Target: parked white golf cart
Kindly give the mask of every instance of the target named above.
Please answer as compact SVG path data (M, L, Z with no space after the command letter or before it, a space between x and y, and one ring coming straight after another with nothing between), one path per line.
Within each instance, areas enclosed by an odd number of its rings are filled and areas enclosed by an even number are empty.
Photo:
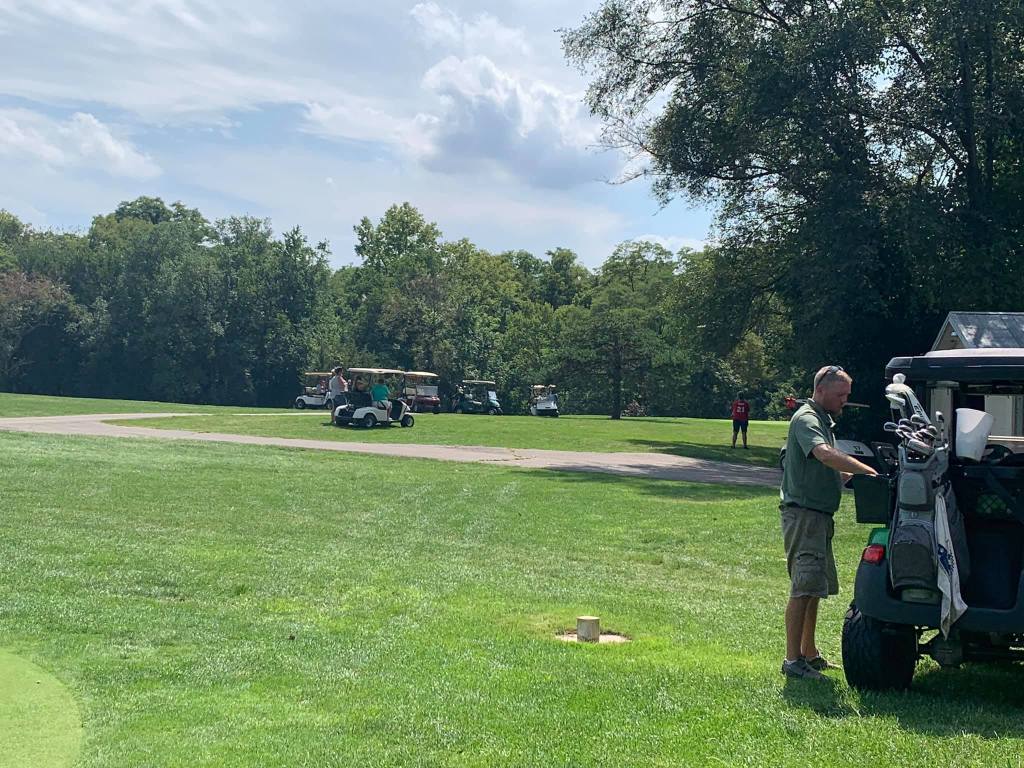
M328 385L329 379L333 375L329 372L304 372L303 377L303 391L294 401L294 407L300 410L311 408L333 408L333 402L330 397Z
M551 384L545 385L536 384L531 386L531 394L529 410L530 414L534 416L540 416L559 417L559 404L557 391L557 387Z
M349 392L341 396L346 400L334 409L332 421L337 426L361 426L367 428L397 423L404 427L412 427L415 422L407 404L394 395L403 391L404 375L402 371L393 369L349 368L348 372Z

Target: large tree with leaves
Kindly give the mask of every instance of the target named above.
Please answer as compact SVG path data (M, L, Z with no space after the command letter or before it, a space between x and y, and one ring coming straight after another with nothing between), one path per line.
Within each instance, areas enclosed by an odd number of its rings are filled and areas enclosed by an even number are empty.
M733 316L724 322L735 342L759 320L758 310L782 302L802 343L790 350L806 364L835 356L874 369L892 350L919 351L949 308L1014 309L1024 306L1022 282L1004 279L1022 256L1024 167L1018 162L1024 148L1024 6L1014 0L951 3L928 0L861 0L839 3L792 3L781 0L610 0L563 38L568 57L592 75L588 104L605 123L605 142L638 154L637 174L648 178L663 201L679 193L718 202L721 213L721 246L705 264L708 305Z

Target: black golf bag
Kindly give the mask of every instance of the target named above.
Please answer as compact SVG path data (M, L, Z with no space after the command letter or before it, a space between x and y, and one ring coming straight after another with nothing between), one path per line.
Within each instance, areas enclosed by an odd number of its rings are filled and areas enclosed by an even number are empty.
M936 533L936 497L941 494L945 502L950 535L961 582L966 581L970 571L970 561L963 518L959 511L951 485L947 477L948 455L946 450L937 450L927 459L908 461L905 448L901 446L897 487L897 505L889 540L889 562L892 585L905 599L926 602L938 602L937 562L939 550Z

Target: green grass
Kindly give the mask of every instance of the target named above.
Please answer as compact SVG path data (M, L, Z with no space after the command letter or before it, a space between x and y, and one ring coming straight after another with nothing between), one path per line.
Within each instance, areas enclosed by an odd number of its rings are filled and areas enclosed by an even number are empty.
M787 588L774 493L762 490L228 445L0 434L4 505L0 520L0 645L47 670L74 691L85 726L80 766L307 766L682 765L833 766L894 765L1020 766L1024 747L1024 689L1019 668L975 667L952 673L924 663L910 694L857 695L834 672L829 683L785 682L779 673ZM844 593L822 606L820 645L833 657L857 557L868 532L842 510L836 546ZM606 627L634 638L626 646L574 647L553 637L582 613L598 613Z
M333 428L327 411L303 412L281 409L263 409L80 398L62 398L0 393L0 417L64 415L93 413L172 412L202 413L206 415L154 420L143 424L148 427L278 437L366 442L481 446L598 452L657 452L704 459L776 467L780 448L786 437L788 422L751 422L749 436L750 450L731 449L731 421L681 418L626 418L616 421L601 416L566 416L556 419L521 416L490 417L485 415L417 414L414 429L380 428L370 431L357 428ZM274 414L274 418L252 418L251 413ZM138 421L128 420L116 423L140 426Z
M234 413L257 410L234 407L199 405L93 398L79 398L0 393L0 418L10 418L26 416L54 416L61 415L148 412L159 413L172 412L195 413ZM270 408L265 411L272 412Z
M0 768L20 768L26 766L37 768L61 768L72 765L79 751L82 732L78 710L70 691L50 674L22 658L0 649L0 746Z
M750 450L731 449L731 421L682 418L631 418L614 421L606 417L590 416L564 416L557 419L522 416L501 416L442 414L417 414L413 429L379 427L371 431L356 427L340 428L332 426L327 412L307 413L269 418L257 418L226 414L222 415L160 419L145 425L160 428L295 438L384 443L406 443L452 445L470 445L596 452L657 452L704 459L770 466L777 466L780 447L785 441L788 422L752 422L749 431Z

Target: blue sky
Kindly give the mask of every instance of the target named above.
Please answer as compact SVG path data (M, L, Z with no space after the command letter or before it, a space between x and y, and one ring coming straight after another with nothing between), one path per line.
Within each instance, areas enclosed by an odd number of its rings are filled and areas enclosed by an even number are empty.
M437 223L447 239L466 238L491 251L523 248L539 255L554 247L572 247L589 266L599 265L622 240L648 237L674 249L708 240L711 213L682 199L661 210L643 180L617 185L607 183L621 172L626 158L596 148L600 127L581 104L586 81L563 61L558 29L577 25L598 6L597 0L412 1L382 0L366 3L242 0L0 0L0 206L39 228L85 229L94 214L111 211L119 201L145 194L182 201L212 218L240 213L269 218L278 232L299 225L312 241L329 240L335 265L354 262L352 228L363 215L376 219L392 204L408 201Z

